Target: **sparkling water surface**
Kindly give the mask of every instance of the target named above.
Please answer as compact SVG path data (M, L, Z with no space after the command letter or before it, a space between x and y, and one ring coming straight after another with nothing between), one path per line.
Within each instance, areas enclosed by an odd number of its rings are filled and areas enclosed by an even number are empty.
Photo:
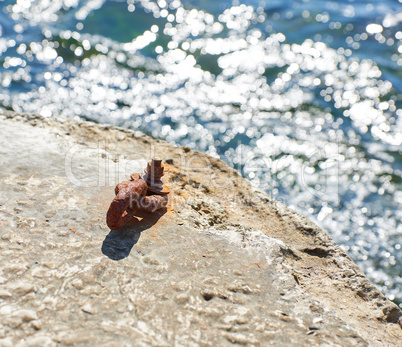
M401 305L402 300L402 177L402 95L402 5L400 1L254 1L189 1L20 0L0 2L0 108L39 113L47 117L59 115L82 118L141 130L153 136L219 157L237 169L256 186L310 218L327 231L348 253L387 297Z

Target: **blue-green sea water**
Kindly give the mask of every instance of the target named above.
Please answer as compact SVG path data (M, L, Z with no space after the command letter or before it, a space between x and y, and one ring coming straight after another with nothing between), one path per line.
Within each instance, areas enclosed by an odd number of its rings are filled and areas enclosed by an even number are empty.
M138 129L156 137L219 157L238 170L255 185L310 218L327 231L348 253L385 295L398 304L402 304L402 154L402 0L349 0L329 1L315 0L285 1L139 0L116 1L94 0L0 0L0 108L39 113L47 117L57 116L76 117Z

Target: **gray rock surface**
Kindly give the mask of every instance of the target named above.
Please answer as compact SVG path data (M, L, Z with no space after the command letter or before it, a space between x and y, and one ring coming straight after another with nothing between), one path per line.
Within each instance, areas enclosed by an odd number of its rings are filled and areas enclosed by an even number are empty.
M156 140L137 132L80 121L47 119L38 116L3 112L0 120L0 346L54 346L59 345L134 346L220 346L239 344L252 346L283 345L396 345L402 341L400 310L376 289L346 254L321 230L310 221L254 188L235 171L217 159ZM110 231L105 224L105 214L113 197L115 184L142 170L153 155L167 160L165 181L171 189L169 209L152 214L138 213L129 226L117 231Z

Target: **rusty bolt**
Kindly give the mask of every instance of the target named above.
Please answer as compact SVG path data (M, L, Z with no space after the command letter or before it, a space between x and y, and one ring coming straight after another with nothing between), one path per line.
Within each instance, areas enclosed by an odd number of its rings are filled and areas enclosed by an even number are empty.
M147 166L144 172L140 177L147 183L149 192L160 195L167 195L170 191L168 187L163 183L162 178L164 174L164 167L162 163L162 160L157 158L153 158L151 162L148 162Z

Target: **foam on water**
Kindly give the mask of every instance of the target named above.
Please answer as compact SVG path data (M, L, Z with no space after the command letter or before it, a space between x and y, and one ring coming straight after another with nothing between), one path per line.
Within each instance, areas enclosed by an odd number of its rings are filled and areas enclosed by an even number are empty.
M2 14L0 48L2 62L0 100L5 108L48 116L59 115L83 118L142 130L154 136L220 157L238 170L254 184L315 221L339 243L390 299L402 303L401 175L402 163L401 148L402 136L400 86L401 46L402 32L395 29L401 13L375 5L379 14L384 13L382 23L364 24L364 32L354 32L350 22L331 20L333 13L342 12L343 19L355 17L359 4L340 7L330 2L328 11L312 13L315 7L293 2L290 9L249 1L251 5L222 3L218 9L211 7L212 14L176 0L111 2L98 1L44 1L10 1ZM389 59L381 66L361 54L361 45L384 46ZM314 23L324 30L304 40L289 39L285 26L291 28L299 22L299 30L311 30L307 23ZM328 44L346 36L345 47Z

